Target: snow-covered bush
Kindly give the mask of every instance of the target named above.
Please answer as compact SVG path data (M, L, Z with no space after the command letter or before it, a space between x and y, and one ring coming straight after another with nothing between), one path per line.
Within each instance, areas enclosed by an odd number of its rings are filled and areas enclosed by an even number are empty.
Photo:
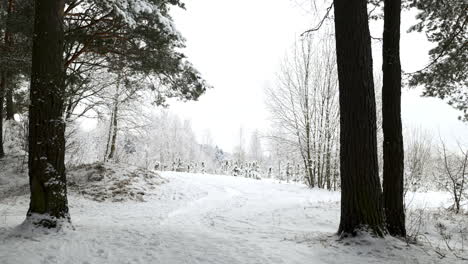
M104 201L109 200L114 202L118 202L127 200L144 201L144 197L158 186L166 182L166 180L160 177L157 173L147 170L125 164L111 163L92 163L94 164L82 165L73 167L68 170L68 181L71 189L86 197L96 201Z
M11 155L26 155L27 149L27 139L28 141L27 134L27 130L28 132L27 125L28 125L27 120L19 120L21 121L13 120L6 120L3 124L3 136L4 134L3 143L4 149L6 154Z
M426 191L430 189L435 189L433 182L432 184L431 170L433 159L433 155L432 138L428 132L417 129L410 129L405 138L405 156L404 165L405 169L404 174L404 195L406 196L408 192Z
M436 163L436 179L441 189L450 193L454 204L449 208L458 214L463 209L461 205L467 194L468 168L468 150L460 145L458 146L459 150L457 151L449 150L445 143L442 141L439 148Z

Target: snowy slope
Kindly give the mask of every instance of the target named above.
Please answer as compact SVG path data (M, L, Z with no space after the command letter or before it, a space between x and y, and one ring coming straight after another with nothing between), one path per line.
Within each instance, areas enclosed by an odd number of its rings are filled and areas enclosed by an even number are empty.
M408 246L404 242L390 238L383 240L368 237L356 239L346 246L332 234L337 230L339 219L339 194L321 190L311 190L302 185L290 184L280 184L266 180L260 181L242 178L196 174L164 173L163 177L168 179L168 183L158 186L145 197L146 202L129 201L116 203L108 201L102 202L91 201L73 191L70 196L71 213L75 230L58 233L33 233L16 226L23 221L28 205L28 196L4 199L0 203L0 264L30 263L142 263L181 264L214 263L218 264L281 263L308 263L463 263L450 256L443 259L424 247ZM437 207L441 201L433 199L432 204ZM432 206L426 202L425 206Z

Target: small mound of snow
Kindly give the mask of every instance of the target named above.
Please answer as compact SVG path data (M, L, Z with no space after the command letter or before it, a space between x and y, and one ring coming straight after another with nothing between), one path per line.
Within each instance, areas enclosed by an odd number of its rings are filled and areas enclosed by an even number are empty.
M109 201L118 202L130 200L143 202L145 196L150 194L159 185L166 183L165 179L155 172L124 164L112 163L94 163L92 164L82 165L75 167L69 169L67 173L68 180L71 191L75 191L81 194L85 197L97 201Z

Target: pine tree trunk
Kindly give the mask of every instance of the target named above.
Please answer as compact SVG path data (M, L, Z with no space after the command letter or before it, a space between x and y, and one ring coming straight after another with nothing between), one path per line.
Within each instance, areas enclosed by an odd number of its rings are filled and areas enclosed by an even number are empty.
M63 29L63 22L64 0L50 0L46 1L35 0L35 15L30 96L31 100L29 111L29 158L28 162L31 194L30 205L27 216L34 224L50 228L60 227L61 222L69 222L70 220L67 198L67 191L64 161L65 147L65 123L63 119L64 95L65 91L64 78L63 49L64 34Z
M6 100L6 120L14 120L14 116L15 112L14 112L13 93L13 84L10 79L10 81L6 81L7 86L6 88L6 92L5 96Z
M383 52L383 82L382 99L383 131L384 135L383 154L384 165L383 172L384 206L386 218L387 228L391 235L406 237L403 188L404 174L404 152L402 131L401 110L401 70L399 50L400 46L400 30L401 0L385 0L384 15Z
M368 231L379 236L383 236L385 232L382 193L378 173L377 145L376 132L376 111L373 76L370 33L368 25L367 0L334 0L337 62L338 67L341 135L340 140L340 155L341 165L340 169L342 194L341 199L341 219L338 234L342 236L355 235L361 230Z
M5 72L4 81L5 86L3 94L5 100L6 98L6 120L13 120L14 118L13 92L13 83L10 78L12 77L11 72ZM4 39L8 52L10 52L14 45L13 38L9 24L8 22L5 29L5 34ZM13 11L14 5L14 0L8 0L7 14L7 18L10 18Z

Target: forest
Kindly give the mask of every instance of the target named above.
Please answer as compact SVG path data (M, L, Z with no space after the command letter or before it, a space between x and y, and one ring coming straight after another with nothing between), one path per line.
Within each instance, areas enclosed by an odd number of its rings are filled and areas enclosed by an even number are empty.
M304 0L208 1L204 3L175 0L0 0L0 263L233 263L465 263L468 259L468 141L463 136L468 130L468 2L461 0ZM442 133L436 117L427 110L435 105L455 126L446 128L456 134ZM246 88L232 88L245 73L260 64L266 67L252 72L264 85L246 82ZM257 47L254 42L274 36L288 43L272 54L273 47ZM439 130L430 129L409 118L407 113L419 108L428 111L424 119ZM256 114L239 124L231 116L261 108L265 115L259 121ZM304 17L303 28L291 28L285 20ZM273 74L266 74L270 62L262 57L262 50L276 62ZM411 35L423 36L424 47L405 41ZM225 60L225 64L207 66L215 56ZM262 105L252 105L252 98L261 93ZM191 119L201 107L210 114ZM222 53L211 48L214 40L220 42ZM223 36L231 36L240 42L222 42ZM424 50L425 63L416 56L418 50ZM267 23L280 20L285 29ZM196 23L207 20L209 27L202 28ZM238 105L234 110L222 94ZM417 93L418 100L409 99L409 93ZM240 21L228 20L228 11ZM189 114L176 110L187 106ZM241 64L228 59L239 56ZM200 119L209 126L201 130ZM197 43L208 46L203 52ZM213 100L227 107L217 107Z

